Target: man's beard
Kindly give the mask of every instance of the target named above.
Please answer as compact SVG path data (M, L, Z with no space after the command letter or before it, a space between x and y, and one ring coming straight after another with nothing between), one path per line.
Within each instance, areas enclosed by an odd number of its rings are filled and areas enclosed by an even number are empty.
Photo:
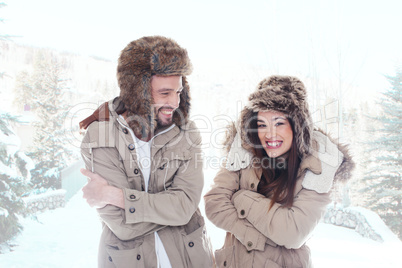
M161 119L161 116L163 119L163 115L161 115L160 109L164 108L163 107L159 109L158 110L156 114L157 128L162 128L167 127L173 124L173 113L174 115L175 111L173 111L172 116L169 118L165 118L165 120Z
M169 122L165 122L167 121L163 122L158 116L157 119L157 128L161 128L166 127L172 125L173 121L174 120L169 120Z

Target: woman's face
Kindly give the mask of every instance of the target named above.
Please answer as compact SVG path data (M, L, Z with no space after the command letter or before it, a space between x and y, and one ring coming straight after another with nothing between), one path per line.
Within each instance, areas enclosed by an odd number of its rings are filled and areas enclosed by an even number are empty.
M286 157L291 147L293 139L293 132L290 124L288 119L283 113L275 111L265 111L263 112L258 112L257 126L258 128L258 136L262 145L266 152L269 157L274 158L281 156L285 156Z

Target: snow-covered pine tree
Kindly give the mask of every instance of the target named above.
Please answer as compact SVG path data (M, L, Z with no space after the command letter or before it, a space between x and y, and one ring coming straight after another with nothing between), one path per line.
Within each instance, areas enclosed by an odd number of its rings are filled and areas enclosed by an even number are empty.
M25 208L25 206L20 196L29 189L29 181L31 177L30 171L33 167L33 163L31 159L27 157L24 153L19 150L20 144L20 140L15 134L11 126L10 122L17 122L17 118L1 111L0 112L0 243L6 242L8 240L18 233L22 228L18 221L17 214L22 214Z
M373 104L366 102L360 103L359 107L355 107L349 110L347 114L344 115L344 140L348 142L351 153L356 164L356 168L353 172L353 178L348 183L352 206L363 206L366 204L366 200L371 198L361 193L360 190L365 187L365 183L362 180L365 173L367 173L367 167L373 161L370 161L370 151L366 148L371 148L369 141L372 141L377 133L378 123L373 124L373 119L378 113L377 109L373 109Z
M379 104L382 108L382 115L373 119L377 122L376 134L380 136L371 140L368 144L367 155L371 156L366 163L367 171L364 175L363 180L365 187L360 190L368 197L365 206L378 213L387 225L402 239L402 206L401 202L402 194L402 182L401 178L402 172L402 136L401 132L402 126L402 70L398 70L395 76L386 76L391 85L390 89L384 93L380 103Z
M22 213L25 208L25 206L21 198L22 193L28 189L28 183L30 179L30 170L33 166L32 162L23 152L19 151L20 142L19 138L15 135L10 123L13 122L17 122L17 118L0 110L0 243L6 242L8 240L18 233L22 228L16 215ZM8 40L10 36L2 34L0 36L0 40ZM0 80L5 76L5 70L0 70ZM0 2L0 8L6 6L4 2ZM0 22L2 22L1 17Z
M22 85L23 89L19 92L25 92L23 97L31 106L33 112L38 120L33 123L35 130L34 143L28 155L34 159L36 164L32 173L32 177L31 181L34 188L41 189L57 189L61 188L60 172L66 165L72 152L68 149L64 126L64 121L68 113L69 106L63 95L67 91L66 81L63 77L62 68L57 59L50 54L39 52L36 56L34 66L34 70L31 76L24 74L18 78L26 80L17 82L17 87ZM17 95L21 96L16 88Z

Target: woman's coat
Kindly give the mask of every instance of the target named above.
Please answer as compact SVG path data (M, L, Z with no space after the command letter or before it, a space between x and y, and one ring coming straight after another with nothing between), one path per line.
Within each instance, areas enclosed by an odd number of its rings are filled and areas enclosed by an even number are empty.
M216 263L217 267L308 267L312 266L309 249L305 244L323 215L327 205L331 202L330 193L334 180L341 179L348 175L353 165L345 149L335 145L324 133L313 131L312 153L302 160L294 193L294 204L289 208L276 203L269 209L271 200L256 192L262 171L253 164L253 154L241 147L240 135L237 135L231 146L226 167L221 169L216 176L212 187L204 197L207 217L218 227L227 231L224 246L215 252Z

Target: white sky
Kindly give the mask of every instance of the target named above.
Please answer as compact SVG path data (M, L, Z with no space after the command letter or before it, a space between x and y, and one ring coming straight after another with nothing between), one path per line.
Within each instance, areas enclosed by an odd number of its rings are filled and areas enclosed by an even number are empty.
M257 64L279 74L299 75L305 77L336 80L340 77L347 86L344 95L348 95L347 88L359 89L363 95L382 90L388 86L383 76L385 74L394 74L396 66L402 66L402 39L400 29L402 25L402 1L396 0L373 1L349 0L330 1L326 0L298 0L233 1L190 0L184 1L172 0L168 1L76 0L0 0L6 3L6 7L0 9L0 17L5 20L0 26L0 33L18 36L14 39L17 43L54 48L58 50L74 52L83 55L92 55L116 61L121 50L131 41L146 35L164 35L172 38L188 50L196 70L198 61L209 62L235 62Z

